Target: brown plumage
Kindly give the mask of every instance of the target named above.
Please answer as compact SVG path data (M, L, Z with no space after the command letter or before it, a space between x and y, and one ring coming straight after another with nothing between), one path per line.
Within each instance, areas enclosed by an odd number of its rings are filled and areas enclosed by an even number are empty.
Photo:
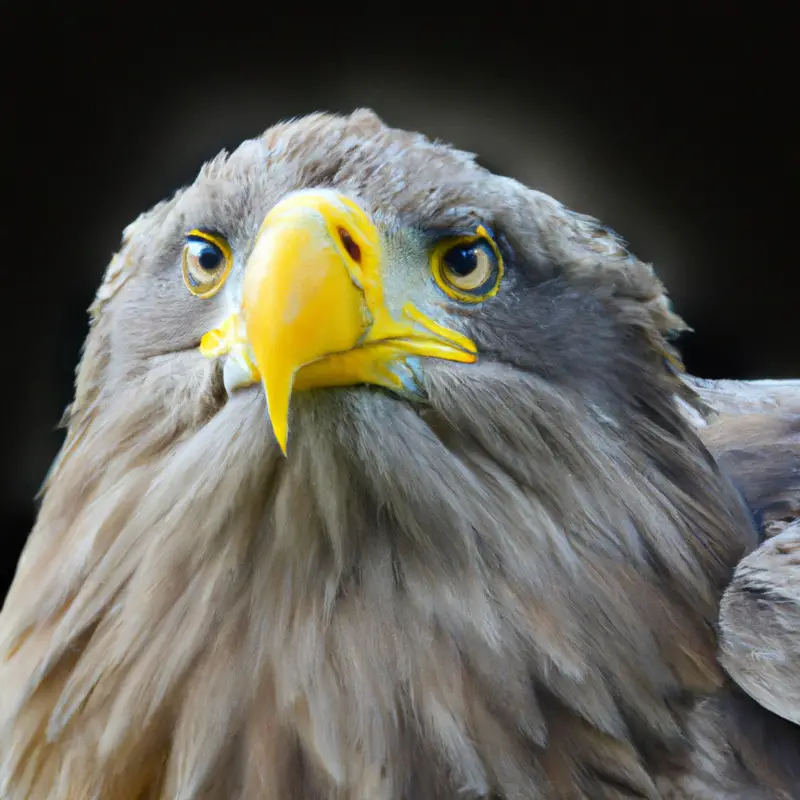
M131 224L97 294L61 453L46 482L41 510L0 617L0 796L9 800L113 798L560 798L800 798L798 727L770 712L784 691L797 721L798 669L741 666L763 645L798 664L797 534L790 528L758 548L761 517L780 527L798 510L797 386L786 383L784 404L739 409L736 391L682 377L670 367L670 335L682 327L651 268L630 255L615 235L550 198L477 167L469 155L386 126L369 111L345 117L318 115L279 125L206 166L194 184ZM230 284L235 287L268 211L295 189L330 187L356 200L375 221L386 257L386 302L410 297L477 344L476 364L421 358L419 397L363 385L295 392L287 456L278 448L259 386L227 392L221 358L200 355L199 339L226 317L232 294L195 298L181 282L181 248L188 229L222 231L235 254ZM495 232L507 264L497 295L475 305L447 301L426 276L430 230L461 232L479 222ZM741 561L723 604L723 664L745 691L735 687L716 659L720 600Z

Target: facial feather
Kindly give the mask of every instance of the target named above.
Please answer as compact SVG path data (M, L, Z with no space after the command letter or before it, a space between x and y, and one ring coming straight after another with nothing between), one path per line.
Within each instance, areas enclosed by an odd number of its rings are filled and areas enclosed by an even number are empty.
M720 593L754 536L747 510L675 407L676 380L662 366L668 332L681 327L651 269L628 254L617 238L547 197L478 168L468 155L386 126L363 110L349 117L318 115L281 125L205 168L195 185L132 225L97 297L63 455L50 477L41 511L1 617L0 793L4 797L433 797L657 797L657 783L690 763L696 698L720 691L724 682L716 663L714 628ZM217 297L200 307L175 278L176 241L188 225L223 225L239 253L246 253L267 210L288 191L320 184L353 192L387 226L442 226L484 217L508 237L517 270L501 297L467 323L486 356L470 368L435 362L424 367L426 402L418 405L366 387L314 391L295 398L291 457L284 460L266 424L264 398L256 391L226 398L218 368L193 350L222 308Z

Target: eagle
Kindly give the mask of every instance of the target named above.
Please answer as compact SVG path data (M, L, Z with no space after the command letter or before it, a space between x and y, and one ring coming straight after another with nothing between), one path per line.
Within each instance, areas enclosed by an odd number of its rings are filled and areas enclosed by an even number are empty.
M800 381L712 381L690 376L681 364L675 336L686 329L655 272L599 221L479 164L473 155L417 133L391 128L369 109L346 114L319 113L284 121L205 164L196 180L128 225L93 302L62 448L43 485L41 504L0 616L0 796L5 800L201 800L265 798L325 800L697 798L800 799Z

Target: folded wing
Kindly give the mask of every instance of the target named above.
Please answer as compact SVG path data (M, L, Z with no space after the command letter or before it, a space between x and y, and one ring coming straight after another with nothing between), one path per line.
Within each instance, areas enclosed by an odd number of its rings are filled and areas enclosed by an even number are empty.
M741 561L723 598L720 614L720 662L736 683L763 707L789 721L800 724L800 380L771 381L709 381L691 378L686 381L700 396L706 408L694 420L701 438L745 497L765 538L761 545Z

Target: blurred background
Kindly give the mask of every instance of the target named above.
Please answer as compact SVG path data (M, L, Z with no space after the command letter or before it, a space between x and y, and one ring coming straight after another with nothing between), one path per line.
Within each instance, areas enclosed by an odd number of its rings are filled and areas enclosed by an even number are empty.
M790 121L796 110L796 53L790 49L788 17L761 4L755 17L739 15L732 3L670 4L669 9L535 3L415 8L403 4L327 6L328 16L303 3L296 10L230 3L171 12L144 3L101 19L78 4L4 6L3 89L5 278L14 288L5 294L5 428L0 499L1 537L0 596L4 593L35 515L34 496L63 438L55 424L71 399L74 370L87 329L86 310L124 227L144 210L192 180L203 161L287 117L319 110L346 111L369 105L393 126L416 129L476 153L484 165L554 195L571 207L598 217L628 239L633 251L655 265L671 291L677 309L696 330L682 341L686 364L695 375L745 378L799 376L796 254L798 149Z

